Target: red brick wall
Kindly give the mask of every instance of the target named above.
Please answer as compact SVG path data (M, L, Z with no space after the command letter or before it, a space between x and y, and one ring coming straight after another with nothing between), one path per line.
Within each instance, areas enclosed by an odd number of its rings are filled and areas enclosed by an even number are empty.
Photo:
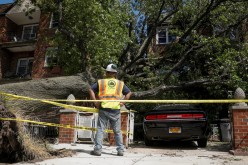
M7 42L11 39L9 39L7 33L10 32L16 31L20 31L22 30L22 26L19 26L9 19L3 15L4 16L0 16L0 42Z
M49 46L50 47L48 43L47 42L46 37L54 35L54 33L52 29L49 29L50 19L49 15L45 14L42 14L41 16L37 38L36 49L34 55L35 59L33 63L33 67L34 65L32 72L32 78L36 79L39 78L43 78L59 76L63 75L63 71L60 66L50 67L44 67L46 50Z
M234 149L239 149L248 147L248 108L246 109L233 109L233 115L232 113L233 119L233 141Z
M7 40L6 35L6 18L3 14L1 17L0 15L0 43L1 43ZM3 73L5 72L7 65L7 64L5 60L6 60L6 55L5 57L6 53L4 51L0 50L0 79L4 78L3 77Z
M4 75L4 74L10 67L9 63L10 65L10 58L6 58L9 57L7 53L4 51L0 50L0 79L2 79Z
M31 52L25 52L9 53L5 52L7 51L1 50L0 51L0 78L3 78L6 73L7 72L11 72L15 74L16 72L17 67L18 63L18 59L22 58L26 58L33 57L34 52L33 51Z
M3 77L2 64L2 60L1 49L0 51L0 81Z
M49 29L50 19L49 15L45 14L42 14L40 19L39 28L37 36L37 39L36 48L34 52L32 52L32 56L26 56L29 57L34 57L32 72L32 78L43 78L59 76L63 75L63 71L60 67L56 66L51 68L49 67L44 67L46 49L49 45L47 43L46 37L54 35L54 31L53 29ZM19 26L14 23L6 17L4 16L0 16L0 42L6 42L10 41L7 35L6 36L7 32L11 32L11 31L21 36L23 26ZM18 54L14 59L10 59L12 60L9 67L4 70L11 70L9 71L14 72L16 71L17 63L17 59L20 58ZM0 70L0 79L1 77L1 73L5 72ZM22 56L25 57L25 55Z
M128 113L122 113L121 116L121 130L123 131L127 131L128 129L127 130L128 124ZM115 145L115 142L114 133L109 133L109 144L111 145ZM123 145L128 146L127 137L127 135L126 134L122 134L123 136Z
M45 53L47 44L44 44L47 42L42 38L44 37L45 29L47 29L49 26L49 16L42 13L39 25L39 28L37 36L36 50L35 51L33 65L34 66L32 72L32 78L40 78L44 77L44 73L45 74L43 70L45 59Z
M6 37L6 21L5 17L1 16L0 17L0 42L3 42L7 40Z
M7 32L13 32L18 35L20 35L21 31L22 33L23 27L24 26L19 26L11 20L7 18L6 19L6 26ZM19 33L16 33L17 32Z
M75 141L75 131L77 130L65 128L59 128L59 143L74 143ZM60 124L75 126L76 118L76 112L64 112L60 114Z
M16 71L18 63L18 59L22 58L26 58L33 57L34 52L33 51L31 52L20 52L12 53L11 63L10 64L10 69L8 69L12 72L16 73Z

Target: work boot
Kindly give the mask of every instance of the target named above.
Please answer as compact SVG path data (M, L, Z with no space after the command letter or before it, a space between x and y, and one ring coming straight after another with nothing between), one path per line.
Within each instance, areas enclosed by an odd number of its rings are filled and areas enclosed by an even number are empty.
M124 156L124 152L122 151L118 151L117 154L117 156Z
M101 156L101 151L96 151L94 150L90 152L91 155L100 156Z

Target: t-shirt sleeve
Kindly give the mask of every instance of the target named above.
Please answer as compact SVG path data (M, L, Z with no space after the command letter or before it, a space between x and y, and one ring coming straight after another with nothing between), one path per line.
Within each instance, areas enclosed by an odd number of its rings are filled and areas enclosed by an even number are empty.
M98 83L96 83L92 85L91 88L94 92L94 93L98 93L99 90Z
M132 91L124 84L122 92L123 95L129 94L128 93Z

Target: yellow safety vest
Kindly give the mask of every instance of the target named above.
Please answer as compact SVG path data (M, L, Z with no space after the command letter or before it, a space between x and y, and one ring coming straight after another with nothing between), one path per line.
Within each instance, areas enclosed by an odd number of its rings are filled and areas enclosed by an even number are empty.
M122 97L122 92L124 84L122 81L115 79L111 78L113 79L102 79L98 80L99 93L98 94L100 100L120 100ZM120 109L120 102L103 101L102 103L101 101L101 107L103 108Z

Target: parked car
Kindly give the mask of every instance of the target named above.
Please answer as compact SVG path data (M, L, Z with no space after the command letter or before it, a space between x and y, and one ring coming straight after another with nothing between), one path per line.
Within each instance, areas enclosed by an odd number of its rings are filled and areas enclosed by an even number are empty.
M199 147L206 147L208 138L210 131L210 127L208 123L207 113L203 110L194 106L190 105L182 104L175 104L173 105L169 104L167 105L163 105L156 107L152 110L146 113L144 117L143 124L144 136L145 144L148 146L152 146L154 141L170 141L174 140L185 141L197 141Z

